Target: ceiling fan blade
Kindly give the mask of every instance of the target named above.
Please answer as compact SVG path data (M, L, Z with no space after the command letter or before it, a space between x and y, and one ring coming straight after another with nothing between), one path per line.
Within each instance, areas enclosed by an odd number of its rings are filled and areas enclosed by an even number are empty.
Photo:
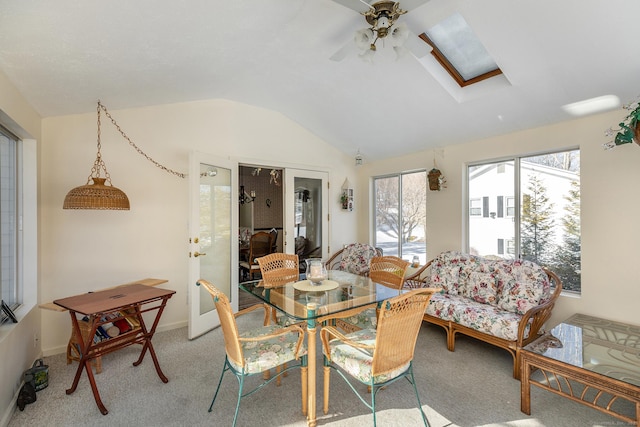
M365 13L372 10L375 10L370 4L363 0L332 0L341 5L356 11L361 14Z
M429 54L433 49L430 45L417 36L416 34L409 30L409 35L406 41L405 46L416 58L421 58Z
M406 11L410 11L419 7L426 3L429 0L397 0L401 9Z

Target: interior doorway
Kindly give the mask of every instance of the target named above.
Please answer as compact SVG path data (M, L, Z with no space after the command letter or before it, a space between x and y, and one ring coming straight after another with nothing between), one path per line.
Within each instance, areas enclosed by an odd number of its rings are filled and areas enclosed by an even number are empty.
M255 275L248 274L247 263L251 262L251 237L262 232L273 233L275 237L272 252L298 254L301 270L306 269L305 258L325 258L328 254L328 172L247 164L238 164L239 197L238 201L239 217L239 239L240 281L259 279L259 266Z
M238 169L239 179L239 197L238 201L239 213L239 255L240 261L250 262L249 257L251 236L256 233L261 232L271 233L274 237L272 252L285 252L284 247L283 229L284 219L284 187L282 182L283 170L275 167L251 165L239 165ZM247 270L241 271L241 280L247 280Z

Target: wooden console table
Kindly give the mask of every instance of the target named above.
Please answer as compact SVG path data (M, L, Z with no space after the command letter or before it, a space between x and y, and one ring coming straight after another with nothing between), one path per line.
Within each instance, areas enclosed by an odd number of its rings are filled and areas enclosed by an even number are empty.
M523 348L520 353L521 361L521 412L531 415L531 403L530 386L533 385L573 400L627 422L640 426L640 327L580 314L576 314ZM533 378L534 370L537 377Z
M175 291L153 287L142 284L132 284L117 287L107 290L83 294L66 298L55 300L54 304L69 311L71 317L73 332L79 342L79 364L71 388L66 390L66 394L72 394L76 389L84 367L87 374L96 403L102 414L106 415L108 411L102 402L96 385L91 366L91 361L107 353L113 352L133 344L141 344L142 348L139 358L132 364L137 367L142 361L147 351L151 354L157 374L164 383L169 381L161 370L151 341L168 299L172 297ZM93 338L99 326L111 321L107 319L113 314L128 317L134 325L133 329L109 339L95 342ZM82 332L78 315L88 318L89 329L88 340ZM142 314L156 311L151 329L147 329Z
M80 354L79 349L81 344L72 324L71 327L71 333L66 352L67 365L74 361L80 361ZM169 281L165 279L146 278L135 281L103 289L99 289L98 291L108 290L113 288L135 284L140 284L148 286L158 286ZM58 312L67 312L65 308L50 302L39 304L40 308ZM95 367L95 372L99 375L102 371L102 358L99 356L91 360L91 364ZM90 328L89 322L80 322L82 335L85 340L88 336L89 338Z

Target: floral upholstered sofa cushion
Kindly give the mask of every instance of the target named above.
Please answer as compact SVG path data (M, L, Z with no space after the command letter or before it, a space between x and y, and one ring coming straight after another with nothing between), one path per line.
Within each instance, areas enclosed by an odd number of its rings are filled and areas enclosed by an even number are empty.
M336 269L339 270L361 275L369 273L371 259L376 256L376 249L371 245L359 243L354 243L346 246L342 253L341 259Z
M514 260L492 259L452 251L442 253L433 260L431 267L430 286L442 287L443 293L432 295L426 314L456 323L509 341L517 339L518 327L523 314L530 309L551 299L551 289L548 277L542 267L532 262L524 260Z

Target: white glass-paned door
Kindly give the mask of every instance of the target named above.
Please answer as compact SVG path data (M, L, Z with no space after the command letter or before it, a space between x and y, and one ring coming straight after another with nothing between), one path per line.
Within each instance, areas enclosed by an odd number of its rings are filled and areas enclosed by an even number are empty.
M287 168L285 172L285 194L286 206L285 210L286 252L298 254L300 265L304 267L304 260L310 258L322 258L326 260L328 256L328 172L291 169Z
M189 177L190 195L189 255L190 259L189 278L189 338L194 338L219 325L219 320L210 294L203 288L196 285L198 279L203 278L210 282L229 297L234 311L238 310L238 279L237 234L238 224L237 201L237 163L200 153L192 153L190 161L190 172Z

